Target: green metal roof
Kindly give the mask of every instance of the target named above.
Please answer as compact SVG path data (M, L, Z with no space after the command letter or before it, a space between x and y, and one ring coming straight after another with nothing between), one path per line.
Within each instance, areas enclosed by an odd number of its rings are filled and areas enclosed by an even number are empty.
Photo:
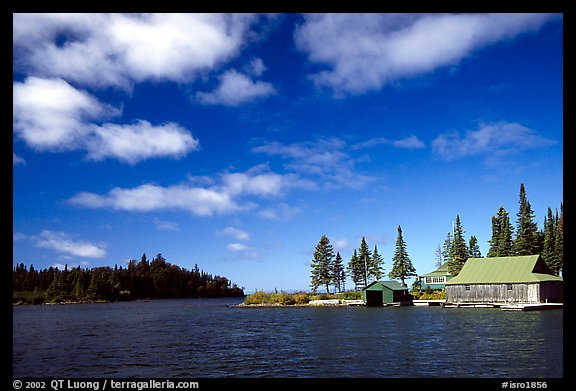
M439 267L439 268L432 272L422 275L421 277L443 276L450 276L451 274L448 270L447 262L443 264Z
M539 255L532 255L528 256L502 257L480 258L468 258L459 274L447 282L446 285L469 284L504 283L525 283L547 281L564 281L561 277L553 275L542 260Z
M402 286L399 282L390 280L391 281L375 281L371 283L362 290L364 290L368 289L374 285L376 284L380 284L389 289L394 291L395 290L408 290L408 288L404 286Z

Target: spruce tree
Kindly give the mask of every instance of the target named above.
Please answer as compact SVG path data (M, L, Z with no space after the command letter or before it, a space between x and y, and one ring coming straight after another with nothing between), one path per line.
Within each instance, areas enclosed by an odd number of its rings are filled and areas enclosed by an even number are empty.
M526 196L524 184L522 182L520 189L519 210L517 214L517 232L516 239L514 243L514 252L518 255L532 255L538 253L539 241L537 225L534 221L534 214L532 210L531 205Z
M351 258L348 264L348 273L355 285L355 289L356 291L363 280L364 266L363 262L360 262L356 249L355 249Z
M555 262L555 251L556 229L555 219L551 209L552 208L548 207L547 215L544 220L544 230L543 249L541 255L543 261L552 269Z
M362 237L361 243L358 254L359 261L363 267L358 269L362 276L362 281L365 288L368 284L368 274L369 274L368 270L371 263L372 255L366 242L365 237Z
M550 268L557 276L563 268L563 225L562 227L563 219L563 206L561 203L561 213L559 218L558 213L556 209L555 222L555 229L554 252L553 261L549 265Z
M375 245L370 262L368 265L368 276L373 278L375 282L380 279L384 274L382 265L384 261L382 257L379 253L376 245Z
M342 257L338 251L332 265L332 272L331 270L332 276L333 284L335 288L338 292L342 292L345 281L344 265L343 264Z
M326 287L326 293L329 293L329 286L332 281L332 264L334 256L333 248L328 239L324 234L315 248L314 257L312 261L311 286L314 292L322 285Z
M508 212L501 206L498 210L497 215L492 217L492 238L489 240L490 246L487 256L490 257L500 257L513 255L513 228L510 221Z
M464 239L464 231L461 225L459 215L457 215L456 220L454 231L454 237L449 261L448 262L448 269L450 273L454 276L458 275L468 257L468 251L466 243Z
M393 264L391 272L389 273L389 277L393 279L400 279L402 286L406 286L405 279L412 276L417 276L416 271L408 255L406 248L406 244L403 239L401 226L399 224L395 251L394 256L392 260Z
M470 237L468 249L469 247L469 254L468 254L470 258L481 258L482 256L478 243L477 238L473 235Z

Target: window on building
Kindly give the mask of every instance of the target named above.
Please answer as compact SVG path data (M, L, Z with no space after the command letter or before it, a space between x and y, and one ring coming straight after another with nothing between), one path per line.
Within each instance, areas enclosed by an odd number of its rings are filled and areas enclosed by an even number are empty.
M465 289L466 291L470 291L470 285L465 285Z
M507 284L507 290L509 291L513 290L513 285L511 284Z
M432 276L430 277L425 277L425 283L428 284L436 284L445 283L446 281L446 277L444 276Z

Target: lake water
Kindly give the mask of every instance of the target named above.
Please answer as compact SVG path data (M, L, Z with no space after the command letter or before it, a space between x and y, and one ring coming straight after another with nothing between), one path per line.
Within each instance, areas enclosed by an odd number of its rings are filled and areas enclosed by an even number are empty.
M161 377L165 378L248 377L487 377L538 378L563 377L563 310L524 312L512 312L495 309L446 309L438 307L338 308L301 307L279 308L231 308L226 305L238 303L243 299L222 299L156 300L131 302L50 306L18 306L13 308L13 377Z

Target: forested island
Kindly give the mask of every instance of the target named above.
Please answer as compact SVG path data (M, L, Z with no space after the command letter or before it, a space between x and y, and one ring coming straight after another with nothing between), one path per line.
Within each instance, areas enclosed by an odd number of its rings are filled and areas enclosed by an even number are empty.
M144 253L140 261L130 260L126 269L121 266L88 268L75 267L70 269L66 266L61 270L57 267L51 267L37 271L32 264L28 267L21 262L13 269L13 304L73 303L105 301L110 302L143 299L233 297L244 297L244 291L225 277L206 273L196 265L191 271L168 262L159 254L149 261Z

